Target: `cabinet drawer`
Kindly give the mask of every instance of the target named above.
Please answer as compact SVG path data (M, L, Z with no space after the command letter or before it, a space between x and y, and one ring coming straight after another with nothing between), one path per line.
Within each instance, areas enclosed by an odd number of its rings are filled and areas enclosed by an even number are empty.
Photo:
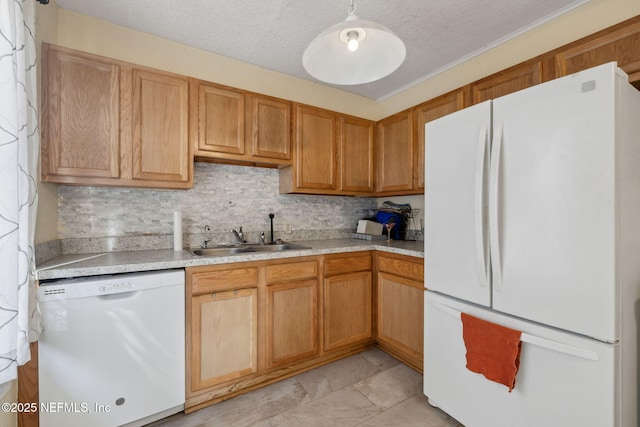
M407 257L402 257L378 256L377 261L377 267L378 271L388 272L393 274L420 282L424 281L424 262L421 258Z
M364 254L359 253L348 256L341 256L338 258L325 258L324 263L324 275L325 277L362 271L367 271L372 269L372 263L370 253Z
M250 287L256 287L258 284L258 267L248 267L244 268L224 269L206 272L196 273L192 274L191 279L192 286L191 287L193 295L223 290Z
M267 283L269 284L295 280L312 278L315 279L318 275L318 262L315 260L310 261L268 265L266 268Z

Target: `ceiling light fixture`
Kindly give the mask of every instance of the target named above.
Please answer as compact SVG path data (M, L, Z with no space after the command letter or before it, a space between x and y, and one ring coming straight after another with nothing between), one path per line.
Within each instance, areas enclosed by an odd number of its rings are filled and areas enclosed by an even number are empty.
M303 66L310 75L317 79L331 84L342 85L353 85L369 83L380 79L392 73L403 63L406 55L406 47L400 38L387 28L371 21L361 20L355 15L356 8L355 1L351 0L346 20L330 27L313 39L303 54Z

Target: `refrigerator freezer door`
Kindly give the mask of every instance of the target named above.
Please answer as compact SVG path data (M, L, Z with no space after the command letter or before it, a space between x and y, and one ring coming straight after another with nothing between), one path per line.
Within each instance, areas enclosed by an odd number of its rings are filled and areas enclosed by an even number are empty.
M615 112L619 108L616 104L616 67L608 64L493 100L494 136L491 158L490 217L492 258L496 261L493 265L493 309L520 317L611 342L620 338L616 320L616 223L617 219L616 146Z
M491 102L487 101L428 123L425 132L425 287L483 305L490 306L489 259L486 232L486 175L491 124Z
M634 425L631 418L621 423L616 408L619 397L616 385L616 360L620 345L604 343L516 319L426 291L425 299L424 394L434 403L464 425L476 427L508 427L571 426L592 427ZM460 311L523 332L520 366L512 393L503 385L487 380L483 375L469 371L466 367L466 351L462 335L462 324L459 317Z

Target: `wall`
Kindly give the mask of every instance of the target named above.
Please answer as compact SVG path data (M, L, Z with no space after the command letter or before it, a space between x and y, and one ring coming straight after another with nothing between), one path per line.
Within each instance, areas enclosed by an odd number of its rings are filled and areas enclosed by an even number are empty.
M200 246L204 238L204 225L210 225L213 243L226 243L234 241L230 230L242 226L247 241L258 242L262 230L269 240L269 213L275 213L274 223L275 237L290 241L348 237L356 230L358 220L365 216L368 210L378 208L374 198L294 195L279 195L279 178L277 169L271 169L203 163L195 163L194 186L192 190L155 190L95 187L58 186L58 235L63 241L63 253L80 253L123 250L172 248L173 211L182 211L185 246ZM291 233L284 233L285 225L290 225Z
M387 201L398 204L407 204L411 206L412 212L408 220L407 229L422 232L420 220L424 220L424 208L425 200L424 195L412 195L410 196L404 196L384 197L376 199L378 203L378 208L383 207L385 202ZM418 240L421 240L421 234L418 234Z
M36 232L35 239L36 243L48 242L57 238L57 185L48 183L43 183L38 181L38 212L36 222ZM54 4L53 7L42 5L38 3L36 7L36 47L38 58L40 58L40 53L41 43L43 40L55 43L57 31L57 11ZM41 64L38 60L37 64L39 73ZM39 89L38 94L42 92Z
M58 18L56 40L48 40L64 46L232 86L313 105L373 120L378 120L531 58L559 47L640 14L640 2L636 0L592 0L586 4L538 26L456 66L439 72L397 94L379 102L316 83L298 79L234 60L92 18L57 8L53 1L46 7L55 8Z
M409 88L404 91L377 104L376 121L440 95L461 87L514 65L582 38L640 14L640 0L591 0L590 2L539 26L481 54Z
M375 118L375 103L370 99L316 83L288 76L259 67L207 52L154 36L75 13L58 9L58 32L56 41L59 45L176 73L286 99L306 103L365 118Z
M196 77L287 99L298 101L341 112L375 120L383 118L530 58L627 19L640 14L640 3L636 0L591 0L591 2L465 62L379 103L332 88L290 77L199 50L74 13L58 9L54 2L37 8L38 38L56 44ZM36 241L40 243L55 239L58 234L57 225L56 185L41 185ZM422 204L417 200L414 204Z

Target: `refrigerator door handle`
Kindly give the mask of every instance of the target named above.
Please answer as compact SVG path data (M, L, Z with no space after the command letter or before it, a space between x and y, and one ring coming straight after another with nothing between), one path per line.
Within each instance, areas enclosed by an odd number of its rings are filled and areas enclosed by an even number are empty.
M597 352L577 347L548 339L525 333L521 333L520 341L533 345L561 353L577 357L588 360L596 361L599 360L599 355ZM430 300L429 302L431 306L448 315L460 319L461 312L438 301Z
M494 136L492 142L489 176L489 227L491 259L491 263L493 274L493 288L496 292L502 290L501 266L499 234L499 201L500 179L500 158L503 133L502 124L498 124L494 130Z
M475 230L476 256L478 272L480 281L479 282L481 287L487 287L489 282L486 255L484 225L484 182L486 151L488 132L487 128L483 128L480 133L477 148L475 186Z

